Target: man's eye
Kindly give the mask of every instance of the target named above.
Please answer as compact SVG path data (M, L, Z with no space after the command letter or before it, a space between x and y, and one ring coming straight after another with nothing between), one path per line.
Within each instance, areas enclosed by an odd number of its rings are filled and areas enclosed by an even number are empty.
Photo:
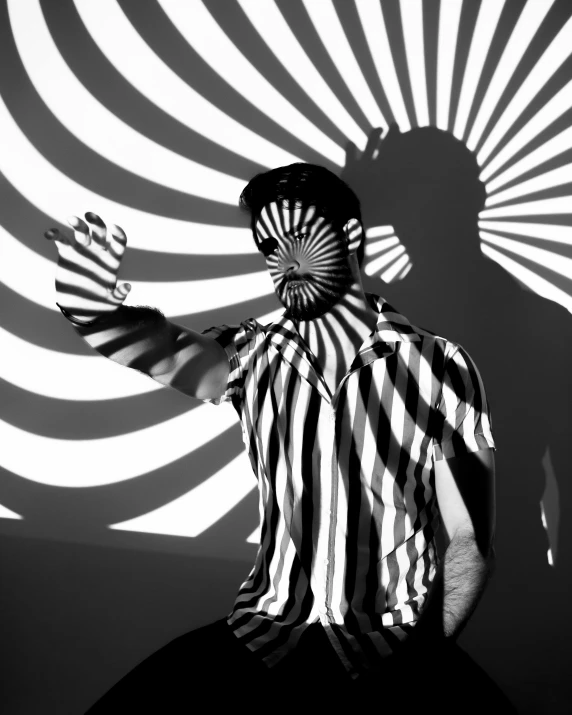
M260 249L264 256L268 256L272 254L278 248L278 244L277 240L272 238L268 238L260 243Z
M294 237L295 240L300 240L304 239L309 235L308 232L302 232L295 234Z

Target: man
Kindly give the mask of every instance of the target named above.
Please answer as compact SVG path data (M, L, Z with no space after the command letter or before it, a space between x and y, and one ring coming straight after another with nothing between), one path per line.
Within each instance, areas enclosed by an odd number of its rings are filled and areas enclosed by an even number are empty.
M216 404L230 400L240 417L245 443L259 486L262 527L256 562L227 618L178 638L140 664L95 705L91 712L175 712L183 692L191 700L208 696L215 710L250 703L288 710L309 705L381 704L422 707L439 678L438 708L445 713L484 704L510 709L492 683L454 642L478 602L493 564L494 506L494 443L484 386L474 362L462 347L412 324L382 298L363 292L359 267L364 238L359 201L349 187L327 169L307 164L294 164L255 176L241 194L241 206L250 212L254 241L264 256L285 315L266 327L251 318L237 326L214 327L200 334L169 322L157 310L122 306L130 286L117 284L117 271L127 242L123 231L92 214L70 220L74 236L49 231L60 253L56 282L58 305L80 335L102 354L193 397ZM449 541L444 557L439 561L434 538L442 522Z

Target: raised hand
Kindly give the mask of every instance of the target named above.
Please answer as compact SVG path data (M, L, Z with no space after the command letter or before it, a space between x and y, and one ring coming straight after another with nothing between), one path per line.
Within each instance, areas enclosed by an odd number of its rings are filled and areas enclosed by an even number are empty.
M360 199L364 220L367 226L382 225L388 222L388 213L394 198L396 155L399 151L399 142L400 130L396 124L391 124L386 134L382 139L382 129L376 128L371 131L364 151L360 152L351 141L346 145L346 161L340 177L353 189Z
M126 235L120 227L112 224L108 228L100 217L89 211L85 216L85 221L73 215L67 220L72 230L64 233L55 228L45 232L44 236L55 243L58 251L58 266L55 280L58 305L74 317L87 322L113 313L124 301L131 288L129 283L117 284L117 274L127 243Z

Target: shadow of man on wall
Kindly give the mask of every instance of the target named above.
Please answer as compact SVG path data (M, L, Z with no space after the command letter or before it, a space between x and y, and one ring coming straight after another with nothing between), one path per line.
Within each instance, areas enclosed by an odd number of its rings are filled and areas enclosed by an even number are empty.
M383 296L413 323L462 345L474 359L483 379L492 413L497 485L496 570L476 611L459 642L493 675L515 704L527 712L550 711L550 703L561 703L568 680L572 632L567 599L570 591L572 531L566 515L571 503L569 446L572 436L572 316L565 308L532 292L481 251L477 217L487 198L474 154L451 134L429 126L402 133L394 124L383 140L379 129L373 131L362 155L350 143L342 178L355 190L361 200L365 227L391 225L414 265L403 280L388 284L364 275L364 289ZM549 530L557 536L550 541L541 517L541 504L547 480L557 483L558 500L545 509ZM555 565L549 564L549 548Z

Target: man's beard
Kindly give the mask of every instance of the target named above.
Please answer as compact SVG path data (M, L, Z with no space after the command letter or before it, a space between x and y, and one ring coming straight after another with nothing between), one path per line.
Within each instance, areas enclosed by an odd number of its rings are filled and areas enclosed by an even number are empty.
M294 321L306 321L315 319L320 317L332 309L346 294L353 283L353 275L347 262L339 262L326 276L306 275L289 278L285 276L276 289L278 297L286 309L285 316Z

